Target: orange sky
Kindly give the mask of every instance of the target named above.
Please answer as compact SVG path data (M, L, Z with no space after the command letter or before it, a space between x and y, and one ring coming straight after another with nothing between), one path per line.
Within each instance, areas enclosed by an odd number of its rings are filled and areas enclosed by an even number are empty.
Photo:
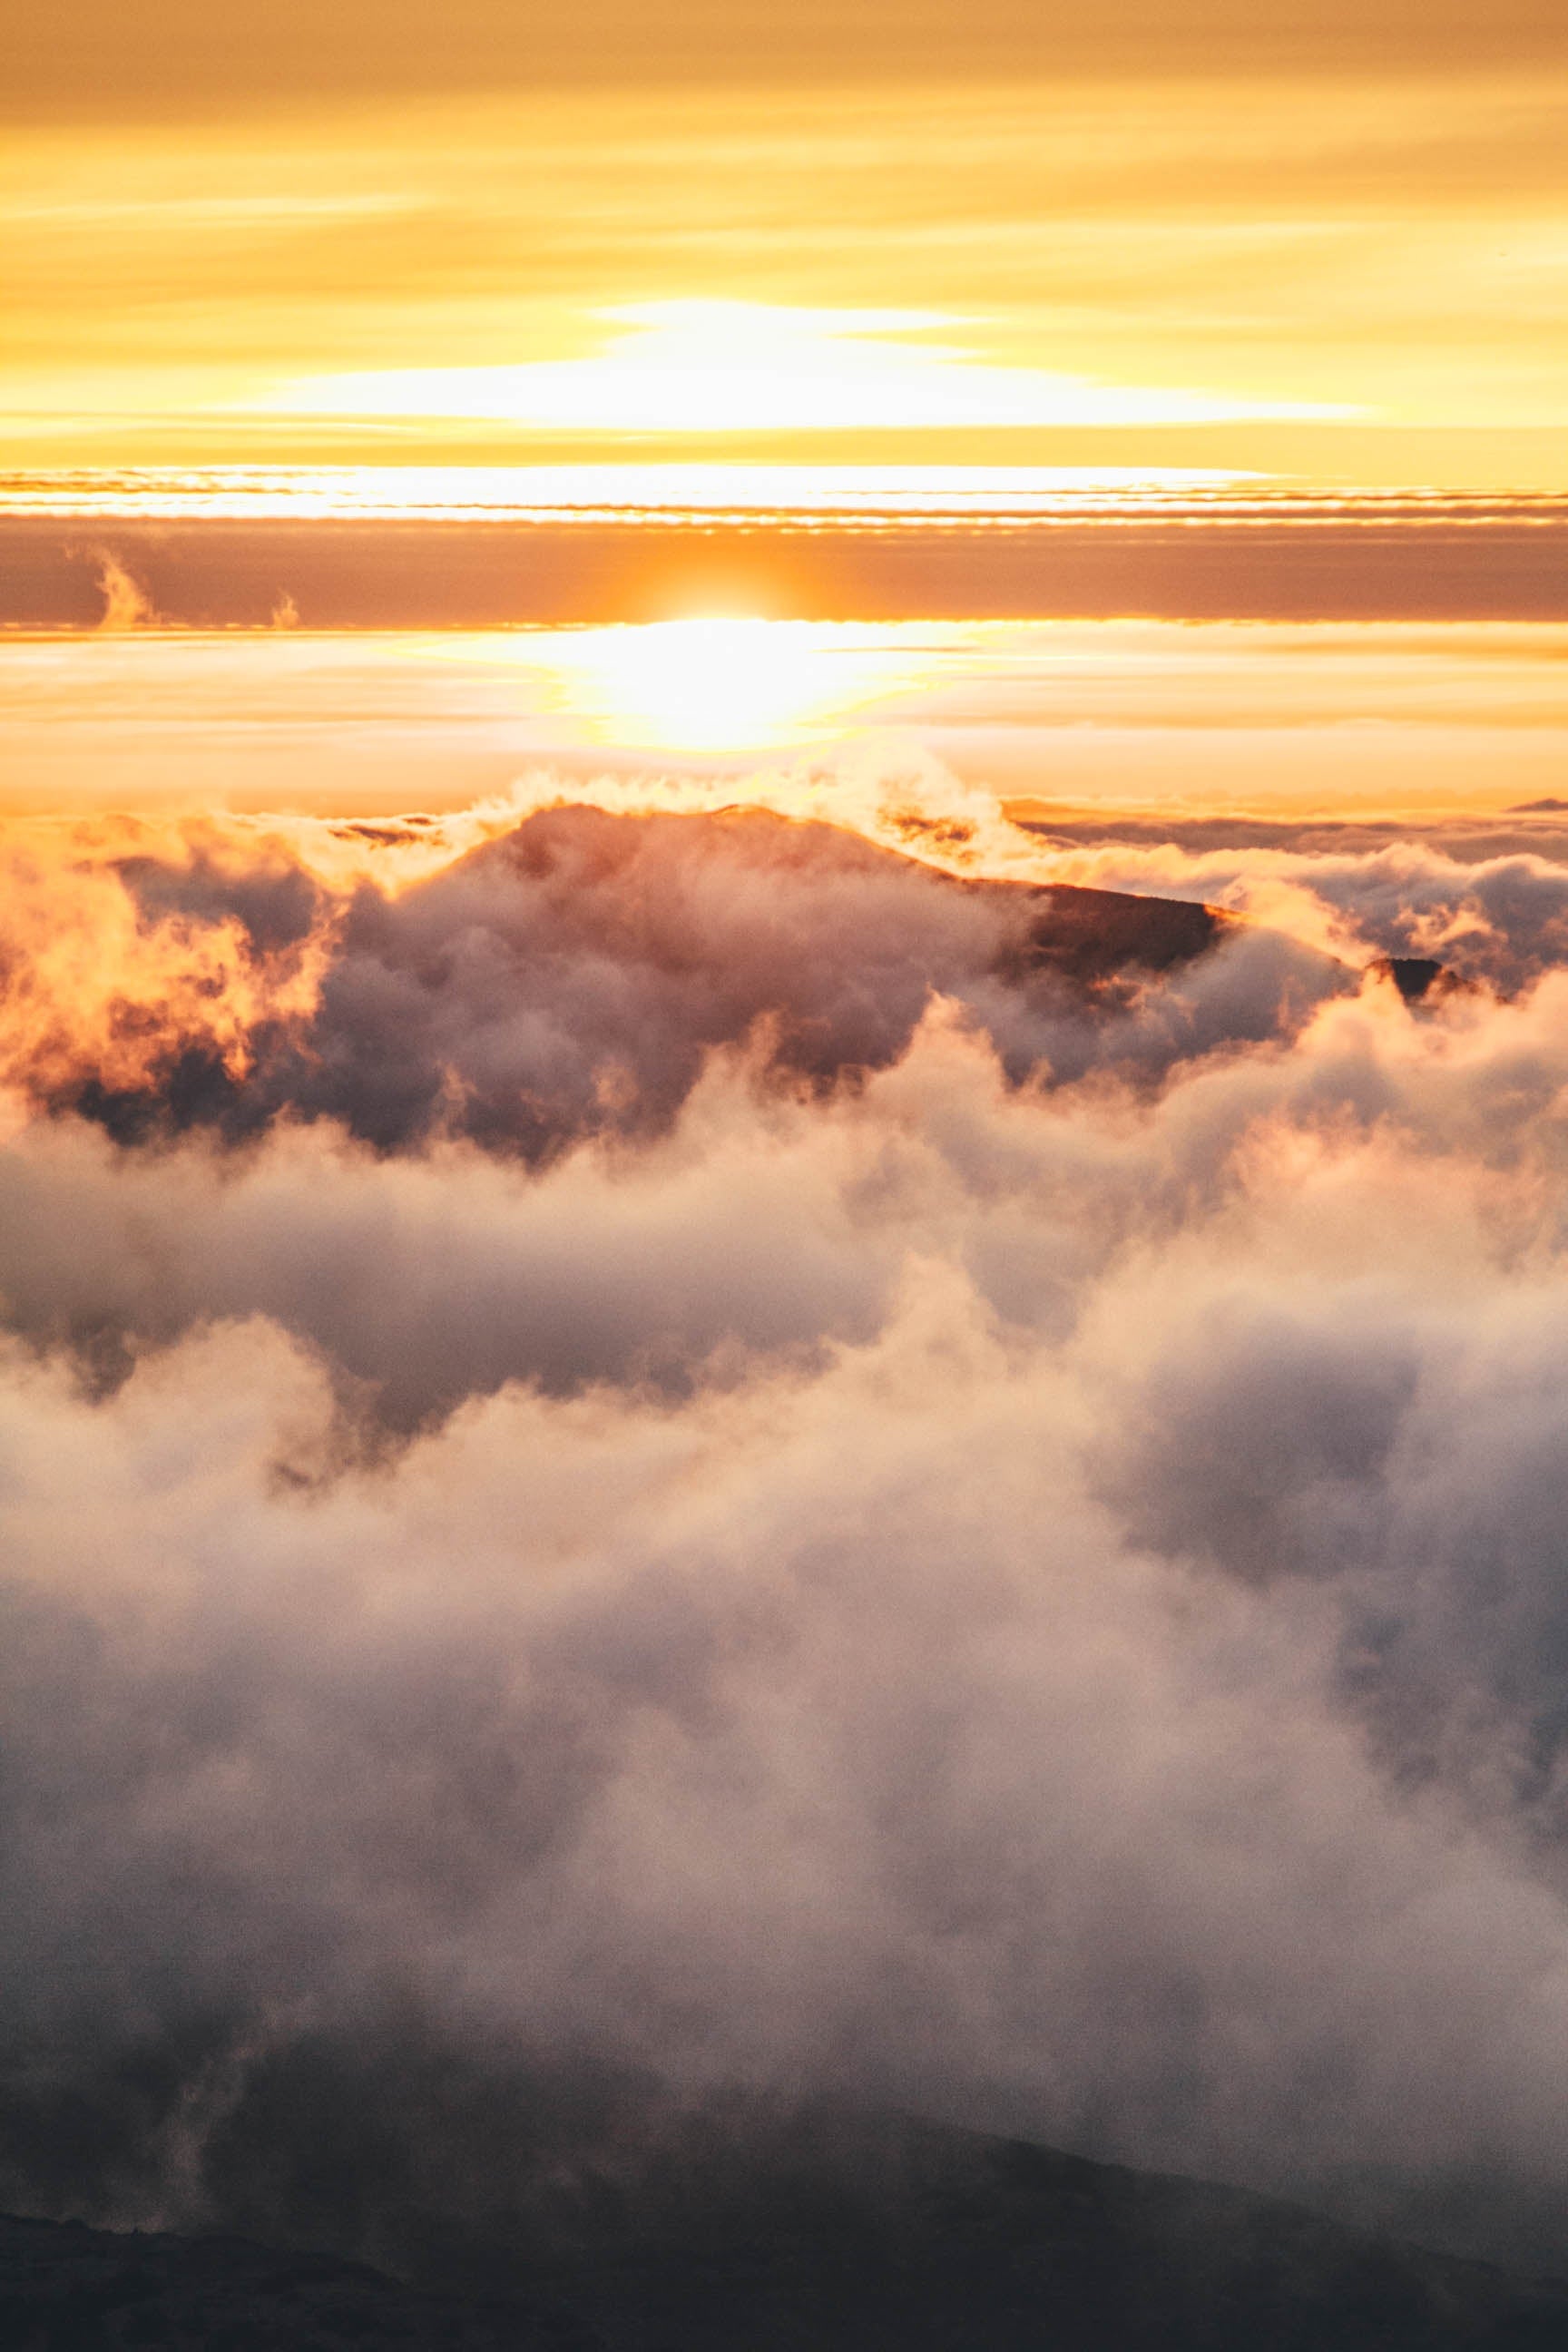
M0 368L0 462L15 465L640 456L1237 465L1345 480L1568 486L1568 22L1559 5L1318 5L1272 13L1233 0L1044 8L1015 0L804 9L695 0L655 12L610 0L559 10L478 0L216 10L190 0L12 11L0 191L9 321Z

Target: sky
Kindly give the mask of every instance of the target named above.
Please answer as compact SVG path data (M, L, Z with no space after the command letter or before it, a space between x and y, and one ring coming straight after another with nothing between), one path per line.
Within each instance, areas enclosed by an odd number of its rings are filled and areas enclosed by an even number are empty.
M1500 8L1155 6L809 8L681 5L523 11L486 5L204 10L163 0L126 14L78 0L62 10L10 12L1 172L8 320L0 373L0 462L16 466L620 457L1233 466L1327 480L1548 488L1568 482L1568 139L1561 12L1539 0Z
M742 2147L757 2115L828 2098L933 2116L1289 2193L1558 2273L1568 2200L1568 698L1563 660L1568 473L1568 20L1557 0L837 4L68 0L9 14L0 67L0 534L6 552L0 878L0 2209L338 2245L396 2267L427 2225L531 2244L651 2182L688 2127Z

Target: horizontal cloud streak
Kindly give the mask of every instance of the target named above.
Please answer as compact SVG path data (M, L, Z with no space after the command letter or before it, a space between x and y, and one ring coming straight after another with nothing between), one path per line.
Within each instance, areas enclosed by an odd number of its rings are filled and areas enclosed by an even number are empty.
M926 0L868 8L850 19L816 5L799 10L785 27L753 4L716 11L703 0L686 0L652 19L616 0L598 0L523 38L513 19L484 0L462 0L439 43L405 1L381 16L353 9L325 24L295 5L242 8L224 42L181 0L164 0L142 49L129 49L119 19L98 0L72 0L58 53L24 21L8 44L16 107L25 114L157 118L184 111L393 94L426 98L430 90L690 85L796 92L803 86L886 82L890 71L918 85L966 79L1013 87L1021 77L1143 82L1152 75L1255 81L1258 77L1408 76L1417 24L1395 0L1353 9L1343 0L1315 0L1285 25L1220 0L1172 12L1138 0L1064 8L1046 30L1016 0L985 0L958 31L949 12ZM1431 74L1493 73L1561 58L1561 26L1542 0L1505 0L1481 25L1452 0L1440 0L1420 22Z
M132 593L170 626L268 627L283 593L307 628L480 628L528 623L637 623L709 607L825 622L1147 616L1180 619L1546 621L1568 614L1568 502L1557 498L1368 497L1135 499L1121 509L1100 495L1047 515L953 515L659 510L449 519L110 520L95 504L89 540L69 514L12 513L0 520L7 577L0 621L36 629L102 625L104 551Z

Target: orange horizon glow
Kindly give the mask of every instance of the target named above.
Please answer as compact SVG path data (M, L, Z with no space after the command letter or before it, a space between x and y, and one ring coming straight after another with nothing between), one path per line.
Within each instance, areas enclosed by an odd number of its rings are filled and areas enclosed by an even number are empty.
M0 816L215 810L368 819L412 809L449 820L476 806L515 811L517 793L638 794L649 783L705 806L767 791L796 813L864 803L896 778L900 791L963 794L993 813L1003 804L1121 815L1157 812L1356 819L1508 811L1560 793L1568 765L1568 690L1556 625L1057 623L843 625L709 614L649 625L478 633L123 632L15 638L5 650L9 677Z
M0 160L0 222L9 254L8 347L0 366L0 465L700 462L1173 467L1453 487L1568 485L1568 137L1557 88L1510 65L1500 37L1498 62L1308 85L1284 57L1245 79L959 80L941 92L888 79L856 94L782 87L758 65L750 86L669 85L656 109L627 89L379 96L186 120L177 137L128 89L120 109L19 126Z

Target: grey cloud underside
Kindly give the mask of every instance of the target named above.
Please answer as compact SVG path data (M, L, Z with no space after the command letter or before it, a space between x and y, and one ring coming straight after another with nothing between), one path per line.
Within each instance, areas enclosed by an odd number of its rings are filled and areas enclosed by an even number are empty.
M1099 1070L1149 1086L1184 1060L1289 1030L1352 980L1335 961L1186 903L1098 891L963 882L833 827L753 813L630 818L580 807L546 811L401 898L364 887L343 910L291 866L248 872L128 859L119 870L145 923L239 921L259 966L325 935L332 955L313 1018L258 1029L253 1066L232 1078L216 1049L173 1034L139 1084L110 1090L88 1066L54 1088L51 1107L100 1126L130 1154L121 1164L78 1149L1 1171L0 1277L15 1329L72 1348L100 1379L122 1377L137 1342L163 1342L212 1314L268 1313L317 1345L384 1425L403 1429L518 1377L563 1394L595 1379L644 1379L672 1391L733 1373L748 1357L867 1335L883 1314L908 1239L894 1202L825 1201L806 1126L795 1135L793 1199L778 1184L784 1153L676 1152L640 1189L601 1155L555 1166L584 1146L652 1152L725 1055L778 1107L858 1089L897 1066L933 1004L987 1042L1009 1087L1069 1082ZM368 1170L298 1140L217 1189L202 1160L148 1150L183 1134L250 1148L279 1125L322 1126L402 1163L378 1185ZM732 1183L771 1200L778 1221L765 1256L728 1233L724 1193ZM984 1276L1000 1307L1052 1284L1015 1260ZM465 1145L495 1164L434 1165L431 1149ZM550 1177L524 1194L504 1171L515 1161ZM389 1251L409 1269L394 1284L382 1276Z
M1492 893L1493 949L1536 977L1504 1002L1478 987L1419 1008L1258 927L1142 965L1068 952L1071 899L957 885L822 827L552 812L402 898L327 903L281 858L126 867L146 921L235 914L262 964L342 922L310 1042L264 1038L247 1087L182 1105L164 1067L142 1124L97 1100L32 1118L0 1152L0 2203L118 2221L304 2232L385 2261L424 2231L467 2242L500 2225L532 2247L678 2191L693 2149L753 2147L814 2101L960 2116L1141 2160L1328 2194L1558 2267L1568 2182L1568 1586L1561 1560L1568 1443L1568 986L1528 891ZM1365 950L1415 933L1380 852L1334 866Z
M250 879L198 861L187 869L139 858L121 869L144 920L240 921L258 960L301 943L320 925L332 943L318 1011L307 1023L255 1036L256 1065L242 1080L227 1076L217 1056L173 1034L148 1084L112 1091L89 1068L55 1097L124 1139L203 1126L237 1140L284 1116L331 1118L383 1151L456 1134L537 1162L588 1134L650 1134L668 1125L714 1050L752 1041L778 1076L819 1087L897 1061L934 994L950 998L993 1040L1011 1076L1075 1076L1102 1063L1154 1073L1226 1037L1270 1034L1286 1010L1347 983L1332 964L1273 940L1223 943L1226 924L1198 905L1106 893L960 881L836 828L752 812L631 817L572 806L545 811L396 899L367 885L342 909L289 869Z

